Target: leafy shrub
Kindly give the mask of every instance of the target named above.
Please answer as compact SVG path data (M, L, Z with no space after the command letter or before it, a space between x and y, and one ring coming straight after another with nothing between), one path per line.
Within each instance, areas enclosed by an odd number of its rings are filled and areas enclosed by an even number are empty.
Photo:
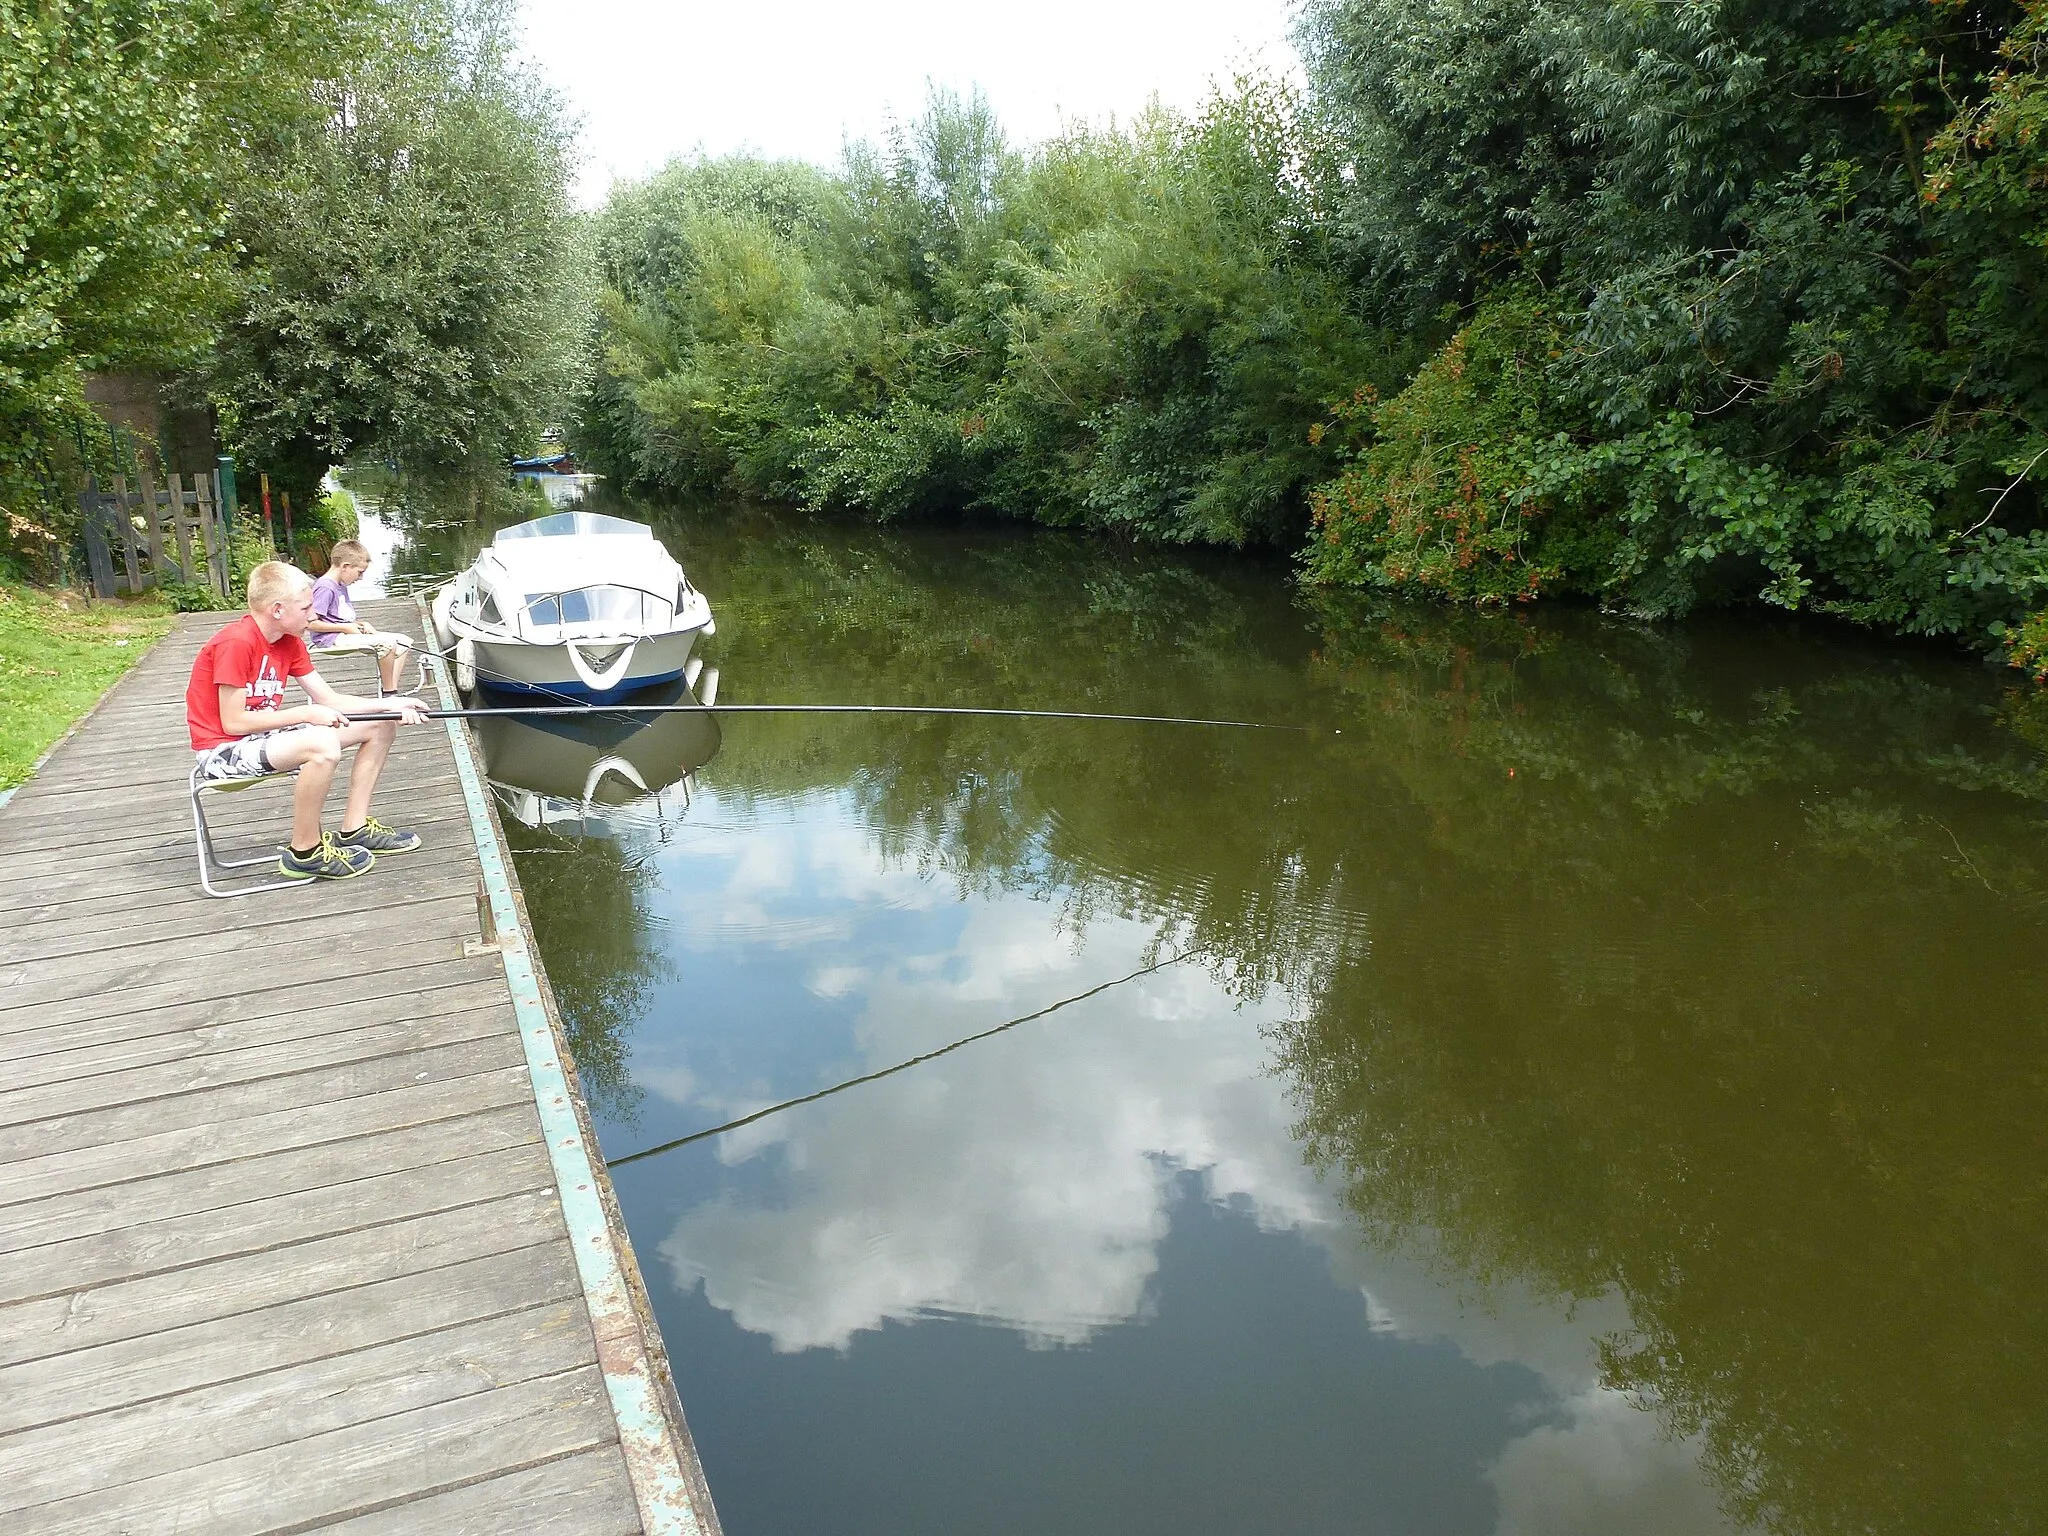
M1397 396L1384 401L1365 388L1332 414L1339 435L1364 439L1339 475L1311 492L1314 532L1304 557L1305 574L1315 584L1381 587L1487 605L1532 599L1560 583L1564 568L1543 554L1543 523L1552 511L1552 499L1530 494L1530 465L1560 416L1548 370L1566 341L1559 314L1538 290L1518 286L1488 300Z

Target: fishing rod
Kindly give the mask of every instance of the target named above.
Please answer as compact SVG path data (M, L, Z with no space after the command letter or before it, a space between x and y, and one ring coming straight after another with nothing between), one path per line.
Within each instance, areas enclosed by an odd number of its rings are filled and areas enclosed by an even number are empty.
M650 715L696 711L738 714L902 714L1088 720L1103 722L1188 725L1227 728L1308 731L1308 726L1231 720L1127 714L947 706L808 704L766 704L742 705L593 703L577 700L550 687L512 678L472 660L469 664L481 678L540 693L559 704L456 709L429 709L428 719L476 719L500 717L573 717L591 715ZM445 664L452 660L452 653L404 640L399 647L420 657L431 657ZM350 713L349 720L370 722L403 718L397 711Z
M687 703L603 704L580 703L569 705L511 706L425 710L428 719L478 719L532 717L574 717L594 715L659 715L677 713L740 714L814 714L927 715L1079 720L1273 730L1309 731L1309 726L1236 720L1110 713L955 706L792 703L730 704ZM400 710L347 712L350 721L367 722L403 719Z
M609 1167L618 1167L732 1131L771 1116L904 1071L1048 1015L1204 952L1203 946L1197 946L1054 1003L875 1072L849 1079L806 1095L787 1100L724 1123L607 1161Z

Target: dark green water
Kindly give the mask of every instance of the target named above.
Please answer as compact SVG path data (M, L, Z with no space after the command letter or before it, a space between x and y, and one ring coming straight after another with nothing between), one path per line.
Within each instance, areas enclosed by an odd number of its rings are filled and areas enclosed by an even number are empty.
M2048 1529L2048 1038L2046 709L1973 661L1755 614L1655 631L1573 612L1528 619L1299 605L1284 573L1036 534L847 530L759 517L661 519L665 539L715 605L722 699L956 703L1234 716L1313 723L1313 735L976 720L730 718L688 786L554 830L509 826L541 946L612 1158L862 1075L1143 970L1107 991L932 1061L614 1173L721 1515L731 1536L1126 1535L1215 1529L1286 1533L2024 1532ZM423 531L401 563L449 566L475 535L463 526Z

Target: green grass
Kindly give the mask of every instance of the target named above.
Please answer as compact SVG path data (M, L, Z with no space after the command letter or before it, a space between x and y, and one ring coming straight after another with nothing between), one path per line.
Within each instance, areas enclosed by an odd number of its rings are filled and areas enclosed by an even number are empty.
M170 606L158 597L89 603L77 595L0 582L0 792L25 782L36 760L171 626Z

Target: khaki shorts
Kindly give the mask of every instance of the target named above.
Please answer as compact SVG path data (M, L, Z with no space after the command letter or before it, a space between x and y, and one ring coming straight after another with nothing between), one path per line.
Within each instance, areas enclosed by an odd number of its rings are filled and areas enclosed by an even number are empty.
M409 651L415 645L411 637L403 633L378 631L370 633L332 635L330 644L308 647L316 662L321 655L356 654L373 651L380 659L396 652Z

